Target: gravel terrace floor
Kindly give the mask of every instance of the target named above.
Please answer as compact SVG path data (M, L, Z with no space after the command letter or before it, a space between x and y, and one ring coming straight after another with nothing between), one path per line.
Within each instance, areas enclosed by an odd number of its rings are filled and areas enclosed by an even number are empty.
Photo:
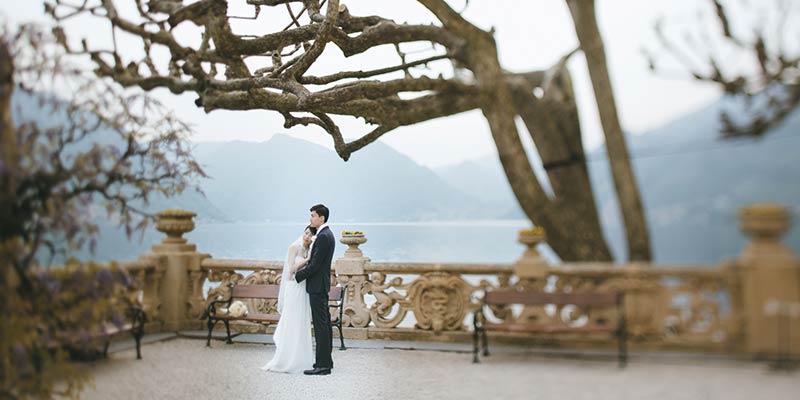
M258 369L271 358L275 349L266 335L241 335L239 343L227 345L215 340L208 349L202 340L164 335L149 340L143 347L143 360L137 360L129 344L114 344L110 358L88 366L95 383L81 395L86 399L374 399L466 399L479 398L502 399L685 399L689 400L716 399L779 400L800 398L800 372L770 372L765 363L691 354L635 353L626 369L618 369L612 353L575 355L546 353L534 349L496 346L491 357L472 365L468 345L370 341L348 341L348 351L334 351L335 370L330 376L306 376L265 372Z

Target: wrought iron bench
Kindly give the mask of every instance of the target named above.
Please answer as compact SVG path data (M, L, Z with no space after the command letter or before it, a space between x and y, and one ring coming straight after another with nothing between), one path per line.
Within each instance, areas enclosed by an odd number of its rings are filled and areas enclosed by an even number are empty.
M219 306L229 307L235 299L255 299L278 300L280 285L238 285L234 283L231 290L229 298L222 300L217 300L210 302L203 317L207 319L208 334L207 339L207 347L210 347L212 331L217 322L223 321L226 329L226 344L233 344L230 329L230 321L246 321L264 324L277 324L280 318L280 314L269 314L250 312L245 316L236 317L225 314L216 314ZM346 286L342 287L331 287L328 294L329 298L329 308L339 308L338 315L331 312L331 324L339 329L340 344L340 350L346 350L342 331L343 305Z
M609 333L615 336L618 342L618 360L620 368L624 368L627 362L627 336L624 305L624 294L609 292L553 293L509 291L487 291L484 297L482 306L475 311L473 321L473 362L478 364L479 342L482 338L483 356L489 356L488 346L487 331L494 331L516 333L543 333L547 334L570 333ZM570 305L589 308L616 308L617 321L615 325L604 319L577 326L563 323L546 324L542 323L510 322L491 323L486 320L483 309L493 306L516 305L546 305L550 304L559 306Z

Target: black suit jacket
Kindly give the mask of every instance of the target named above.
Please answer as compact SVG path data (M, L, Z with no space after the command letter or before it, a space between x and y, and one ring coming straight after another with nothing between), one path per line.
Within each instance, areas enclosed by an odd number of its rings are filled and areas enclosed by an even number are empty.
M318 233L312 249L310 260L306 266L295 273L295 278L298 283L307 280L306 289L307 293L312 294L317 294L328 293L330 289L330 282L331 266L335 245L335 238L329 227L327 227Z

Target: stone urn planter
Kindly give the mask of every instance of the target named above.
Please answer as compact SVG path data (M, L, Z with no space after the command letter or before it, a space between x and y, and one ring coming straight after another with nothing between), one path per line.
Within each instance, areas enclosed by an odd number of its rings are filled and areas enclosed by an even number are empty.
M743 207L739 211L739 217L740 229L746 234L756 241L768 241L777 240L790 228L790 219L787 210L782 205L767 203L755 204Z
M168 209L156 214L157 218L156 229L168 236L162 243L185 243L186 239L181 236L184 234L190 232L195 229L195 225L192 218L196 216L196 213L187 210L177 209Z
M518 240L521 244L527 245L529 249L533 248L537 245L546 241L546 236L544 228L540 227L537 227L533 229L520 230Z
M363 252L357 247L367 242L367 240L363 232L357 231L343 231L341 237L340 242L348 246L348 248L345 252L345 258L359 258L363 257Z

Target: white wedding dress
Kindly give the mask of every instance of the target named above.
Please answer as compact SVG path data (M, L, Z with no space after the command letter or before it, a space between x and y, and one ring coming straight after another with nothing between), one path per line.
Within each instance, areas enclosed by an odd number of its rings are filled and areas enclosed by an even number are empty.
M273 358L260 369L270 371L292 373L299 373L305 370L312 369L314 361L314 354L312 346L311 325L312 320L309 297L306 291L306 282L297 283L290 272L291 268L304 260L308 250L302 246L302 237L289 246L282 273L277 307L280 317L273 338L276 348Z

